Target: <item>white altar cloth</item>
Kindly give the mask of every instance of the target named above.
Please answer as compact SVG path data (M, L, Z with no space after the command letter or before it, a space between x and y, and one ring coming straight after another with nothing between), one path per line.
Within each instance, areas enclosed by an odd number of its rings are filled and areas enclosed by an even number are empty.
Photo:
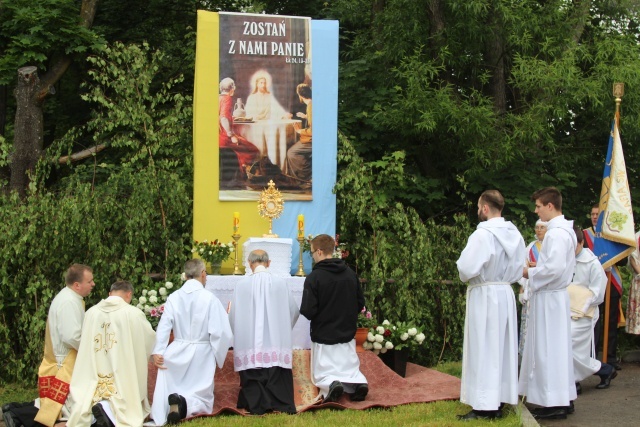
M205 288L213 293L222 303L226 309L232 298L234 289L237 283L246 277L239 275L227 275L223 276L213 275L208 275ZM300 315L293 329L293 349L310 349L311 345L310 334L310 323L308 319ZM283 278L286 282L298 305L300 307L303 291L305 277L290 277Z

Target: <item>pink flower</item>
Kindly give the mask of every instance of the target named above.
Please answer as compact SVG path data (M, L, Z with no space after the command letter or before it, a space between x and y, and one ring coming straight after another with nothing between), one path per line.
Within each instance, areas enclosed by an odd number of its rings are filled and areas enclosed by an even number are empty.
M367 319L371 319L372 317L372 315L370 311L368 311L365 316Z
M150 315L153 317L159 317L157 308L152 308L150 311Z

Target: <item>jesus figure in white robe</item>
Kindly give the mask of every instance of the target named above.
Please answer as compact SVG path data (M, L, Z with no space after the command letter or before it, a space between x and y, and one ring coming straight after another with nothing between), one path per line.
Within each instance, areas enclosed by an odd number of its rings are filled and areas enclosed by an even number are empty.
M577 397L574 379L571 331L570 303L567 288L571 282L576 262L575 257L577 243L572 221L566 220L562 214L562 196L555 187L548 187L535 192L531 199L535 201L535 211L542 221L548 221L547 230L539 259L535 267L524 269L524 276L529 279L530 301L528 327L519 378L519 394L526 396L527 402L542 406L532 411L533 416L538 419L566 418L572 401Z
M481 221L476 230L471 236L457 263L461 281L469 283L467 293L461 391L461 402L471 405L473 410L457 418L465 420L499 418L502 414L500 410L501 403L517 404L517 318L514 292L510 285L522 278L522 266L526 253L524 241L518 229L510 222L500 216L505 203L502 195L497 190L488 190L481 195L478 204L478 216Z
M151 415L156 425L163 425L167 422L174 424L187 417L212 413L214 400L214 376L216 365L222 369L232 337L228 316L220 300L203 287L206 282L206 271L203 261L199 259L191 259L185 264L184 273L188 279L180 289L170 295L165 304L165 308L157 329L156 344L153 351L154 363L159 368L151 411ZM170 409L172 397L179 397L180 401L177 410ZM168 344L170 334L173 329L174 341Z

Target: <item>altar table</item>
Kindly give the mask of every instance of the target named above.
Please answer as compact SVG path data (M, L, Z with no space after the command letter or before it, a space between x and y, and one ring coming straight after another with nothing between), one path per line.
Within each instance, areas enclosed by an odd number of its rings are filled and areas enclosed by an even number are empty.
M267 155L273 164L279 166L283 171L285 163L287 149L296 142L296 129L300 129L301 121L292 119L271 119L267 120L258 120L254 122L247 123L237 122L233 124L235 132L243 137L256 146L260 151L262 155Z
M208 275L205 288L213 293L222 303L226 309L233 296L233 291L238 282L247 277L241 275L237 276L231 275ZM308 319L300 315L297 322L294 327L292 336L293 344L293 349L310 349L311 345L310 334L310 323ZM299 307L301 302L305 277L288 277L283 279L287 283L288 287Z

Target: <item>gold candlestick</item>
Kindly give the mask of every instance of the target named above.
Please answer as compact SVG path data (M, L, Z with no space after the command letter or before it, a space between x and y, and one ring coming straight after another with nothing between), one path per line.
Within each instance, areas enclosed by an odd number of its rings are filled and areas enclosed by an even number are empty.
M233 238L234 242L234 254L235 252L234 259L234 268L233 275L242 275L242 273L239 267L238 260L238 242L241 236L240 234L234 233L231 237Z
M299 256L299 266L298 270L295 275L296 276L301 277L305 277L306 276L304 271L303 264L303 248L304 236L301 236L297 238L300 247Z

